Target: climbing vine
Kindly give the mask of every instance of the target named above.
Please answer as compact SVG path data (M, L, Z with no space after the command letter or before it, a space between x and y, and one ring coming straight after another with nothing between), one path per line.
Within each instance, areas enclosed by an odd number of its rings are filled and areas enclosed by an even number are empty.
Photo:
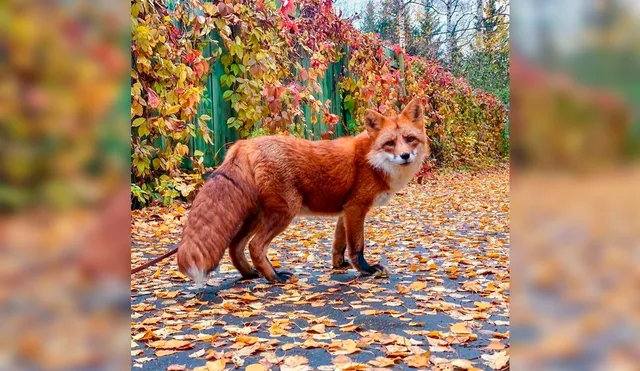
M204 2L199 0L179 1L169 7L161 0L132 0L132 156L133 192L139 202L146 203L155 198L168 202L177 197L190 197L201 181L204 170L202 152L189 150L190 141L197 136L210 144L212 140L207 124L212 118L198 113L212 65L217 61L223 72L218 81L223 99L231 104L232 114L226 124L243 138L265 134L304 135L321 122L324 128L323 138L331 137L339 124L350 134L359 132L365 110L372 108L384 113L396 112L414 96L421 97L426 107L426 127L433 149L432 163L449 166L480 166L505 154L502 136L506 115L503 105L492 95L472 88L464 79L456 78L438 63L407 55L399 46L385 46L375 34L363 34L337 13L330 0L283 0L277 4L274 0L245 0ZM340 61L345 61L337 83L340 102L321 99L322 83L329 66ZM404 59L404 74L384 50L392 50L396 61ZM203 53L207 45L212 45L212 53ZM343 112L336 113L336 102ZM185 172L185 162L192 171Z
M205 12L203 16L198 10L202 9L202 2L195 0L181 2L170 14L162 0L132 0L131 9L132 35L131 109L132 127L132 175L135 181L132 191L141 203L148 202L153 194L166 201L182 195L186 197L195 190L199 182L198 173L204 171L202 153L189 153L188 143L191 138L200 135L206 142L211 143L211 137L205 121L211 118L205 115L197 116L197 106L201 101L204 90L203 82L209 74L211 59L203 56L202 49L214 27L221 27L223 34L227 25ZM192 161L195 174L184 174L181 169L184 159Z

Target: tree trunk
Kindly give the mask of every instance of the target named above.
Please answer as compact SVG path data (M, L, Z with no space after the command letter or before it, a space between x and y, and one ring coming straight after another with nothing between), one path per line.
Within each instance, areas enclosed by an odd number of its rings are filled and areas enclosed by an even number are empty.
M453 68L455 56L454 57L456 46L455 36L455 32L454 28L455 26L454 19L454 15L455 3L459 0L446 0L446 21L447 33L448 55L448 60L449 68Z
M403 49L406 47L405 30L404 4L400 1L396 1L396 5L398 10L397 16L398 32L398 36L399 44Z
M483 25L484 1L482 0L476 0L476 28L478 36L481 37L483 33Z

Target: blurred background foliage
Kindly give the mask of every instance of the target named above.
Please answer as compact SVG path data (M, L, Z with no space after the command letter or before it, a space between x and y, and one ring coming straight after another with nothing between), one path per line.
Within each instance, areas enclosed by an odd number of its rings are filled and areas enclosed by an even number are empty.
M129 366L128 322L130 199L130 51L129 6L120 2L71 0L55 1L7 1L0 4L0 251L2 285L0 292L3 328L0 338L0 369L66 369L91 368L101 364L108 368L121 369ZM110 305L120 300L127 306Z
M636 159L640 153L640 117L637 112L640 105L640 51L638 47L640 38L640 9L636 2L620 0L615 1L561 2L543 5L527 0L520 0L514 8L513 19L517 26L511 31L515 48L512 57L512 87L518 89L512 93L513 115L513 159L519 166L565 170L589 170L607 167Z
M640 145L640 72L640 2L631 0L546 1L532 0L513 0L512 5L511 112L512 152L511 183L512 289L514 299L512 309L512 333L534 335L512 337L512 368L517 369L596 369L619 370L637 368L640 340L636 299L638 252L640 244L640 173L637 162Z

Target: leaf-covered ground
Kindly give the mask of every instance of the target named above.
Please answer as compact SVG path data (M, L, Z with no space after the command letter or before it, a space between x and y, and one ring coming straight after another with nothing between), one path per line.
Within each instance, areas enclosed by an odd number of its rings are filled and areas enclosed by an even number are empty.
M132 367L141 369L272 370L457 369L499 369L509 367L509 173L505 168L477 173L439 173L422 185L412 184L391 200L388 205L371 212L366 223L366 258L372 263L380 261L392 272L389 278L359 277L355 270L336 271L331 268L331 243L335 221L330 218L299 218L271 244L269 255L274 266L294 272L298 279L296 283L274 286L261 279L250 282L237 282L239 275L226 257L200 294L178 271L173 257L132 277ZM168 208L149 208L133 212L132 231L133 240L132 265L137 266L175 246L188 210L186 204Z

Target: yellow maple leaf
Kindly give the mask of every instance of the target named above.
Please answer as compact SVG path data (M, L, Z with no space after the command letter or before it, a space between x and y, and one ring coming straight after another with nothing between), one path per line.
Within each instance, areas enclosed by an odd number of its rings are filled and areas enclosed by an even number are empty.
M454 333L461 334L471 334L472 332L467 328L467 324L464 322L460 322L454 324L450 326L450 331Z

